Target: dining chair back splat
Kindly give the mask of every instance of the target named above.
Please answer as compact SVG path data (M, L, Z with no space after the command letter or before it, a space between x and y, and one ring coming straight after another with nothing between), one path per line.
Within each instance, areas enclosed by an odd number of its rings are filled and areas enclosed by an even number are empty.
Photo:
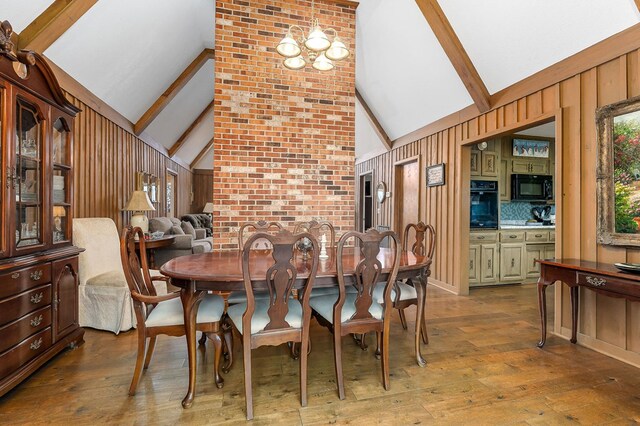
M323 233L328 232L327 239L327 248L331 248L335 247L336 241L336 234L335 229L331 222L327 221L320 221L312 220L308 222L302 222L296 223L294 229L294 233L306 232L310 233L320 240L320 237Z
M238 231L238 248L240 252L244 249L245 235L245 231L256 233L257 232L265 232L278 231L283 229L283 226L278 222L272 221L271 223L264 220L260 220L256 222L246 222L241 225ZM270 249L268 240L256 239L252 248L253 249ZM261 242L264 247L259 247Z
M364 233L352 231L343 235L337 245L336 261L339 290L338 295L329 295L311 298L310 305L319 323L327 327L333 333L335 369L340 400L345 398L341 351L341 337L353 333L361 334L373 331L377 334L378 346L381 346L383 385L385 389L389 390L389 332L392 286L396 279L400 262L400 245L397 235L391 231L379 232L373 228ZM381 304L374 300L373 293L382 272L382 264L377 257L380 251L380 244L387 236L393 243L394 254L383 295L385 303ZM361 258L354 268L354 272L348 276L357 290L355 294L346 292L343 254L345 245L351 239L358 240Z
M311 312L309 305L310 294L318 268L319 245L316 238L309 233L293 234L285 229L274 235L262 232L252 235L244 244L242 255L242 264L243 278L247 301L229 307L228 315L234 326L242 337L246 406L247 419L253 419L251 350L264 345L278 345L290 342L301 342L300 369L300 398L302 407L307 405L307 350L309 342L309 327ZM291 297L294 287L299 280L295 259L295 245L303 238L308 238L311 242L313 249L307 262L308 276L301 285L302 296L300 300ZM263 266L251 270L250 256L268 256L263 253L256 253L252 248L254 242L259 239L266 239L272 247L268 262L252 262ZM254 287L266 287L268 298L255 298Z
M148 268L144 235L139 227L133 228L129 226L122 231L120 242L120 254L126 280L129 287L137 322L138 350L134 374L129 391L129 395L134 395L143 369L147 369L151 360L155 345L157 336L161 334L172 336L185 336L184 317L179 291L158 296L152 281L164 280L169 281L168 277L151 277ZM214 374L217 387L221 388L224 382L219 373L222 350L222 330L220 326L220 321L224 311L224 299L216 295L206 295L200 304L197 319L196 329L206 334L213 342L215 351L214 356ZM135 250L136 236L139 240L140 259ZM148 348L146 342L149 337Z

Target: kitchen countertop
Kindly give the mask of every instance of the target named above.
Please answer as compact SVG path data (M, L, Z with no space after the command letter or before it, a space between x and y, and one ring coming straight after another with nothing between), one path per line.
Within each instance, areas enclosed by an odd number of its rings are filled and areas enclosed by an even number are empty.
M526 229L539 230L537 229L553 230L555 229L555 225L500 225L499 228L501 230L515 230Z

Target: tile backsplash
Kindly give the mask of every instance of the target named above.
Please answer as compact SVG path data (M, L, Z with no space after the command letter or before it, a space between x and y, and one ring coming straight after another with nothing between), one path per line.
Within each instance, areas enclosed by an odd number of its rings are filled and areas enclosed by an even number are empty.
M533 218L531 211L532 207L540 206L540 204L533 204L525 202L501 202L501 213L500 220L520 220L525 221ZM551 214L554 215L555 213L555 205L551 205Z

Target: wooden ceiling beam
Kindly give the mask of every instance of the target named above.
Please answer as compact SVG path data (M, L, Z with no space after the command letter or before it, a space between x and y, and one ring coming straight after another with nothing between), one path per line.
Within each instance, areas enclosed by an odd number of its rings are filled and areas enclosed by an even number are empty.
M436 0L416 0L416 2L446 54L481 113L483 113L491 109L490 96L488 90L483 82L448 20Z
M362 96L356 87L355 93L358 100L366 112L369 119L374 126L376 132L382 141L388 151L392 149L393 144L386 132L375 116Z
M640 11L640 0L634 0L635 3L639 11Z
M162 111L209 59L214 59L215 49L205 48L185 69L180 75L165 91L143 115L134 125L134 131L136 135L140 135Z
M37 17L20 33L18 41L18 49L30 50L42 53L49 47L98 1L96 0L55 0L48 8Z
M182 147L190 133L194 130L210 111L213 107L214 101L212 100L199 115L183 133L175 143L168 149L168 153L169 157L173 157L178 150ZM212 125L213 128L213 122Z
M190 168L193 169L196 164L206 155L213 146L214 138L212 137L210 141L207 144L190 164Z

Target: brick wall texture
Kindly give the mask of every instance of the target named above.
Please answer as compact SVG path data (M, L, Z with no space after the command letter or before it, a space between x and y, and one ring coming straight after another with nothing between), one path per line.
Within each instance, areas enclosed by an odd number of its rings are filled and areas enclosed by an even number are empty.
M310 1L276 0L216 0L214 136L214 201L213 226L215 249L237 249L237 229L243 222L260 220L279 221L291 230L295 222L314 219L332 221L338 234L354 228L355 192L354 174L355 150L355 8L328 1L316 0L315 14L323 28L331 27L336 29L353 54L330 72L315 71L309 64L305 70L291 71L282 66L282 58L274 49L292 23L308 29L312 6Z

